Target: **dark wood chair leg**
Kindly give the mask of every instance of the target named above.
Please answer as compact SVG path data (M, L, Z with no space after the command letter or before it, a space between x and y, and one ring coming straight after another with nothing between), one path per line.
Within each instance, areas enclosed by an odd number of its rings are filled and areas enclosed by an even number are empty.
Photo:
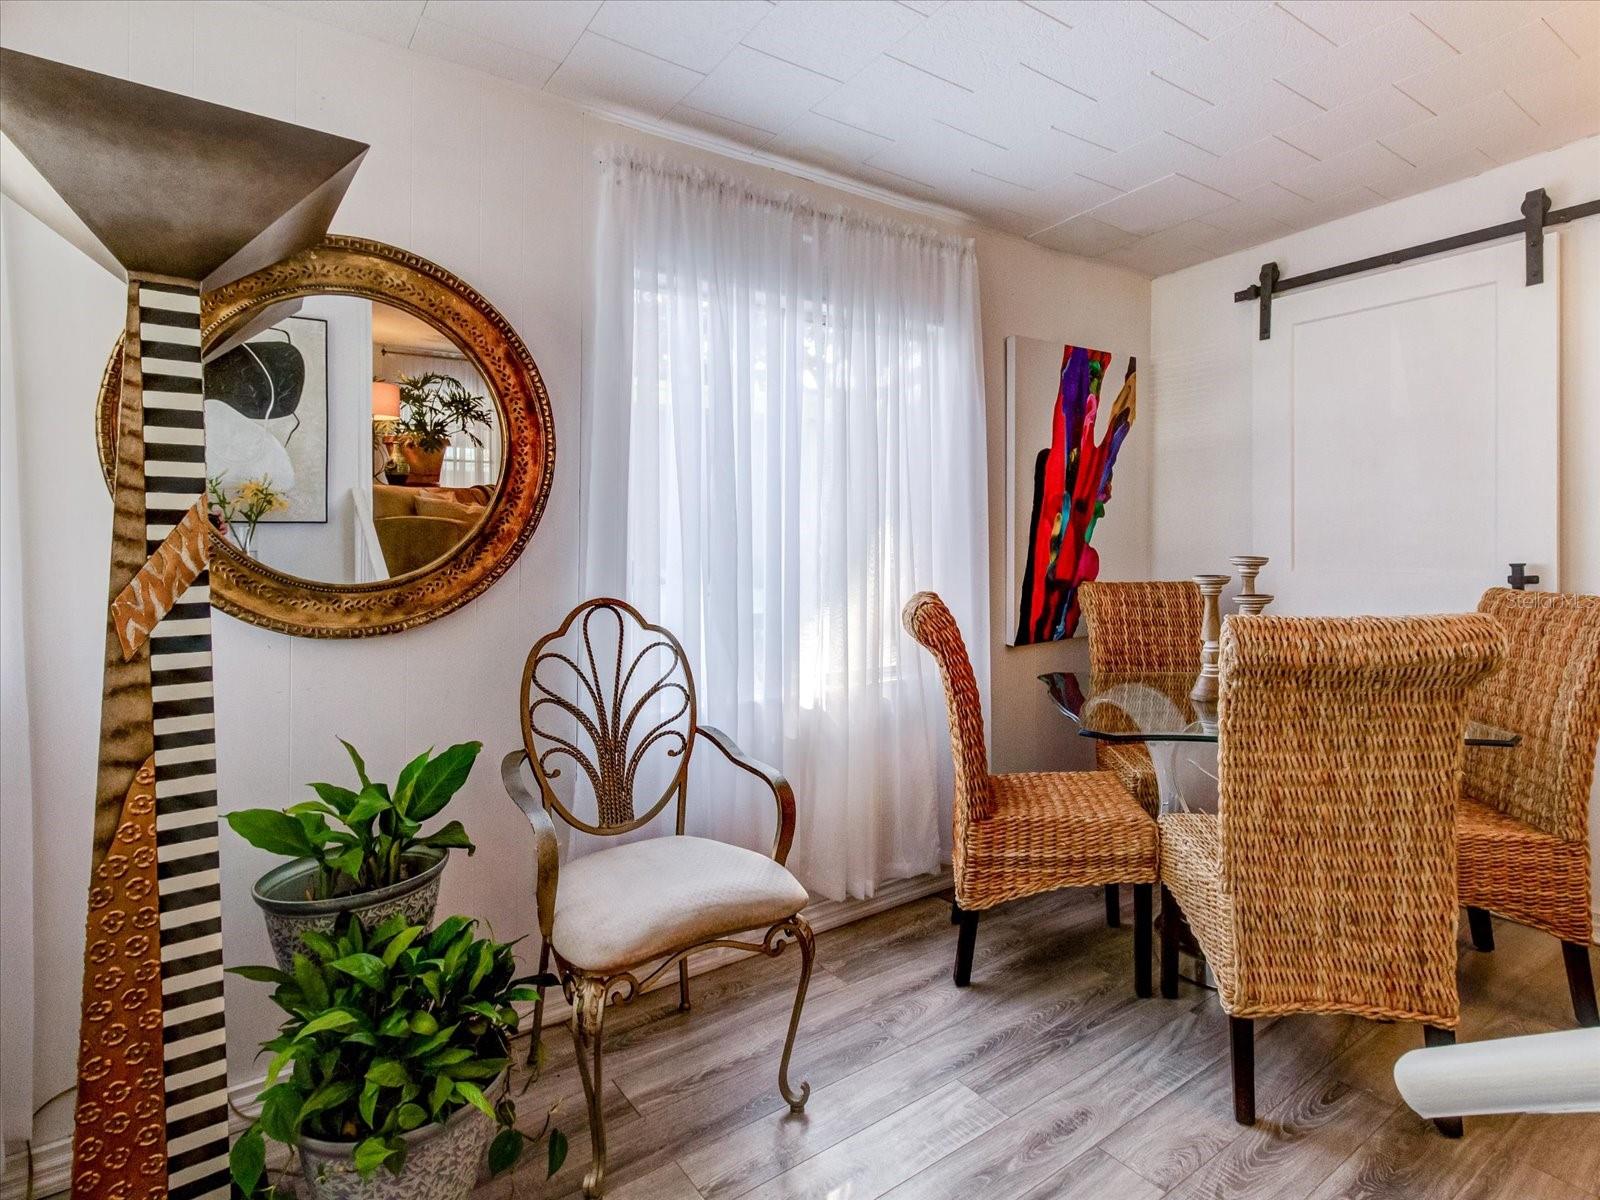
M1235 1120L1242 1125L1252 1125L1256 1122L1254 1066L1253 1018L1229 1017Z
M1119 928L1121 923L1120 892L1119 884L1109 884L1104 886L1104 898L1106 922L1108 928Z
M1178 996L1178 957L1179 939L1182 922L1178 904L1169 890L1163 885L1161 889L1161 940L1160 981L1161 995L1165 998L1172 999Z
M1475 907L1466 908L1472 944L1476 950L1483 952L1492 952L1495 948L1491 915L1484 909Z
M1600 1026L1600 1013L1597 1009L1596 992L1589 952L1588 944L1562 941L1563 957L1575 1016L1578 1024L1585 1027Z
M952 926L959 924L960 918L960 909L958 904L953 899L951 902L951 909L950 922Z
M1152 995L1152 939L1153 907L1152 884L1134 884L1134 975L1136 997L1147 998Z
M1424 1044L1429 1047L1454 1045L1456 1041L1455 1030L1428 1025L1424 1025ZM1440 1133L1447 1138L1461 1138L1464 1130L1462 1117L1435 1117L1433 1122Z
M979 913L975 911L962 910L958 908L958 938L956 962L954 972L954 981L957 987L968 987L971 979L971 971Z

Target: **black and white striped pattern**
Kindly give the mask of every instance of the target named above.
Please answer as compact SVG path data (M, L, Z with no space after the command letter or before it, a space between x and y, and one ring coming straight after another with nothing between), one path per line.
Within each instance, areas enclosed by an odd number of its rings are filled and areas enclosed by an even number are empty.
M229 1195L227 1077L224 1019L214 720L208 572L202 571L150 636L153 705L169 1199L206 1200ZM140 353L142 362L147 552L153 553L206 489L199 290L176 285L143 283L140 287Z

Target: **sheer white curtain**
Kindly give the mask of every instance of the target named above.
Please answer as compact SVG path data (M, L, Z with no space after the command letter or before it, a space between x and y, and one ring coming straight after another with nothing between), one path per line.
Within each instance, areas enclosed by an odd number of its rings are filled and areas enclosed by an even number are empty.
M984 398L979 346L976 265L971 242L831 210L704 170L686 170L621 151L607 156L600 191L595 324L584 431L585 582L590 594L620 595L681 636L697 679L701 721L725 728L752 754L779 765L796 788L800 815L790 864L814 894L866 897L887 880L936 870L949 854L951 783L942 688L933 661L900 627L900 607L919 588L939 590L963 625L981 686L988 683L988 585ZM691 796L690 828L759 848L770 837L771 809L703 785Z

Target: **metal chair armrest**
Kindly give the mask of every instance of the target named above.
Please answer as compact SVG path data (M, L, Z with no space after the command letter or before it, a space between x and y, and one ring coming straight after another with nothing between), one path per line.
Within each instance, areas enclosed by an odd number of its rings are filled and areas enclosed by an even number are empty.
M521 768L527 757L526 750L515 750L504 757L501 770L503 783L508 794L526 816L535 834L536 893L538 922L541 935L547 943L552 932L559 867L558 841L553 821L542 803L523 782Z
M696 729L697 736L702 736L714 746L736 767L763 781L772 791L778 808L778 830L773 853L774 860L781 865L785 862L793 841L795 822L795 799L792 787L776 768L748 757L726 732L706 725L699 725Z

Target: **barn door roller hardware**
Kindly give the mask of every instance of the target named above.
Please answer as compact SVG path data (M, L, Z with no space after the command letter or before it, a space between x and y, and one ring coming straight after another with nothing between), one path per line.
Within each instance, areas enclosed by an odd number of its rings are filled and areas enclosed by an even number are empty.
M1262 265L1259 282L1233 294L1236 302L1259 300L1259 340L1269 340L1271 332L1272 296L1294 289L1518 235L1524 238L1526 253L1526 283L1529 287L1544 282L1543 246L1545 228L1600 214L1600 199L1552 211L1547 192L1541 188L1528 192L1521 206L1522 218L1296 276L1280 278L1278 263L1270 262Z

